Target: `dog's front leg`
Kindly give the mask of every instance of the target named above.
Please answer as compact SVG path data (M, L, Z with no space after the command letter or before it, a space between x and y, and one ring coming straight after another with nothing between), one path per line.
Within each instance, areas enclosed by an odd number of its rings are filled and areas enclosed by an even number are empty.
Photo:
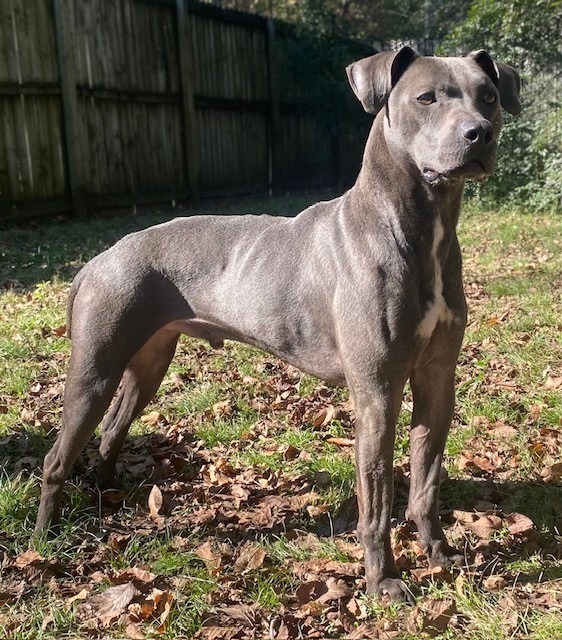
M462 564L464 559L461 553L448 545L439 520L438 509L440 478L445 443L453 415L455 365L451 364L444 366L438 363L433 363L414 371L410 380L413 394L414 406L410 433L411 449L410 457L411 479L407 517L415 522L418 529L421 544L427 555L430 566L444 566L451 563Z
M367 591L379 596L386 595L393 601L411 600L411 594L406 585L400 578L394 560L390 543L390 523L393 495L393 457L395 426L401 402L402 388L398 386L389 393L387 382L378 386L386 391L375 390L363 391L352 390L353 399L356 416L356 448L357 495L359 510L358 535L364 549Z

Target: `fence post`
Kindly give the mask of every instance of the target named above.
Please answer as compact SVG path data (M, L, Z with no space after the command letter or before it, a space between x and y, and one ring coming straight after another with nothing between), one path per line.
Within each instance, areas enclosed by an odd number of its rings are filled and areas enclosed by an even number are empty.
M279 92L277 68L277 62L275 52L275 21L271 18L267 18L267 61L269 104L268 150L269 170L269 191L271 196L276 190L278 179L277 173L276 150L276 144L279 138L279 123L280 119L279 100Z
M73 27L70 23L70 9L67 0L53 0L55 23L56 43L62 98L62 109L64 125L65 152L69 179L73 213L75 217L80 219L85 217L86 213L84 201L84 171L83 156L81 152L75 76L74 70L72 44Z
M196 117L193 90L193 84L190 23L188 7L188 0L176 0L177 16L177 26L180 72L180 82L182 98L182 112L184 139L187 184L192 197L196 199L199 194L199 158L197 144Z

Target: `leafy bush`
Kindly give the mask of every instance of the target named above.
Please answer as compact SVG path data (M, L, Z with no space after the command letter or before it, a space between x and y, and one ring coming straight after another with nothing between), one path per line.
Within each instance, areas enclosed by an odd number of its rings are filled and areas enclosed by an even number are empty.
M562 2L555 0L474 0L469 8L465 21L450 33L441 45L441 52L448 53L485 48L497 59L512 64L521 73L523 113L517 119L507 117L500 145L500 157L496 173L484 190L479 184L471 188L471 193L489 204L525 204L541 210L551 209L562 210L562 76Z

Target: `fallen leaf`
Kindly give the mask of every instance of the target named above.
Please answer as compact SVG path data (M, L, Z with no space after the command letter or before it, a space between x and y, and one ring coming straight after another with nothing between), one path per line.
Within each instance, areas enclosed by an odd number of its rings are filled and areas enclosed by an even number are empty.
M212 411L215 418L219 418L223 416L230 415L233 411L233 409L231 401L227 399L227 400L216 402L212 407Z
M92 597L90 600L96 610L96 617L103 626L108 626L117 620L125 611L135 596L139 594L133 583L129 582L109 588L100 595Z
M136 623L131 623L126 626L125 631L125 636L131 640L145 640L146 637L144 633L140 624Z
M469 529L479 537L485 539L490 537L494 533L502 529L503 525L503 521L499 516L493 515L485 515L468 524Z
M117 583L129 582L133 582L137 588L142 588L156 581L157 575L147 570L145 570L139 567L130 567L120 571L115 577L113 581Z
M313 601L317 601L322 604L343 598L349 597L353 594L353 590L342 580L331 577L324 581L315 580L303 583L297 589L295 594L300 604L306 604Z
M452 575L444 567L438 566L433 567L416 569L411 569L410 573L418 583L423 583L437 579L443 580L447 582L452 582Z
M164 518L159 514L163 506L163 496L161 491L157 485L153 485L150 493L148 499L148 505L151 516L154 521L160 521Z
M286 461L294 460L295 459L299 456L300 452L300 450L294 446L290 444L286 447L286 448L283 454L283 459Z
M491 591L495 591L499 590L504 589L507 583L504 577L499 575L493 575L485 578L484 583L485 588Z
M533 521L525 515L518 513L513 513L506 516L505 520L508 530L511 534L523 537L527 537L531 534L536 533Z
M266 556L266 550L258 544L250 542L246 542L241 548L234 564L234 569L240 573L244 574L261 567Z
M329 443L341 447L353 447L355 443L355 440L341 437L330 437L325 440Z
M161 423L167 424L166 418L159 411L153 411L140 417L140 421L144 424L151 426L156 426Z
M435 598L427 596L413 610L409 615L407 624L408 630L411 634L423 633L431 636L435 636L444 632L448 627L452 617L456 614L456 601L450 598Z
M198 547L195 551L196 555L203 560L210 573L217 574L222 566L222 556L213 547L209 540Z
M543 480L548 483L556 483L562 479L562 463L556 463L546 467L541 471L540 475Z
M57 560L47 560L34 549L29 549L16 557L12 564L22 571L28 580L33 581L37 580L43 582L57 574L58 566Z
M318 429L322 427L327 426L336 417L337 411L336 407L332 405L328 405L330 406L321 409L315 416L313 420L313 424L314 428Z
M85 588L73 596L69 598L66 602L67 606L69 606L74 602L78 600L84 600L88 598L91 594L90 590L89 590Z
M558 376L556 377L548 377L545 383L545 388L550 390L554 390L561 389L562 387L562 376Z
M246 626L253 628L256 626L257 614L254 606L243 604L240 604L218 609L218 611L237 621Z
M66 324L64 324L54 329L53 332L57 337L61 337L65 335L66 331Z
M36 419L36 413L33 411L29 409L25 408L23 408L20 413L20 419L24 422L30 423L34 423Z

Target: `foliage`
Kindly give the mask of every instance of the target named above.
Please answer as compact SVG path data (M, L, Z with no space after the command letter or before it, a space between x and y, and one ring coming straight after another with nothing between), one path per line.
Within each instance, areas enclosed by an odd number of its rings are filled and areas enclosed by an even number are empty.
M262 14L302 26L320 35L327 36L337 36L370 42L381 39L416 37L426 37L437 38L441 37L464 16L466 0L457 0L446 2L429 2L425 0L405 0L399 3L392 0L379 0L375 2L371 0L218 0L219 4L231 8L249 12Z
M522 94L523 114L517 119L508 118L502 138L499 164L496 174L485 189L477 187L471 191L490 203L517 203L529 205L536 209L562 209L562 139L559 132L562 122L562 0L473 0L465 21L452 31L444 41L441 48L444 53L464 52L485 47L496 59L512 64L517 68L523 78Z

